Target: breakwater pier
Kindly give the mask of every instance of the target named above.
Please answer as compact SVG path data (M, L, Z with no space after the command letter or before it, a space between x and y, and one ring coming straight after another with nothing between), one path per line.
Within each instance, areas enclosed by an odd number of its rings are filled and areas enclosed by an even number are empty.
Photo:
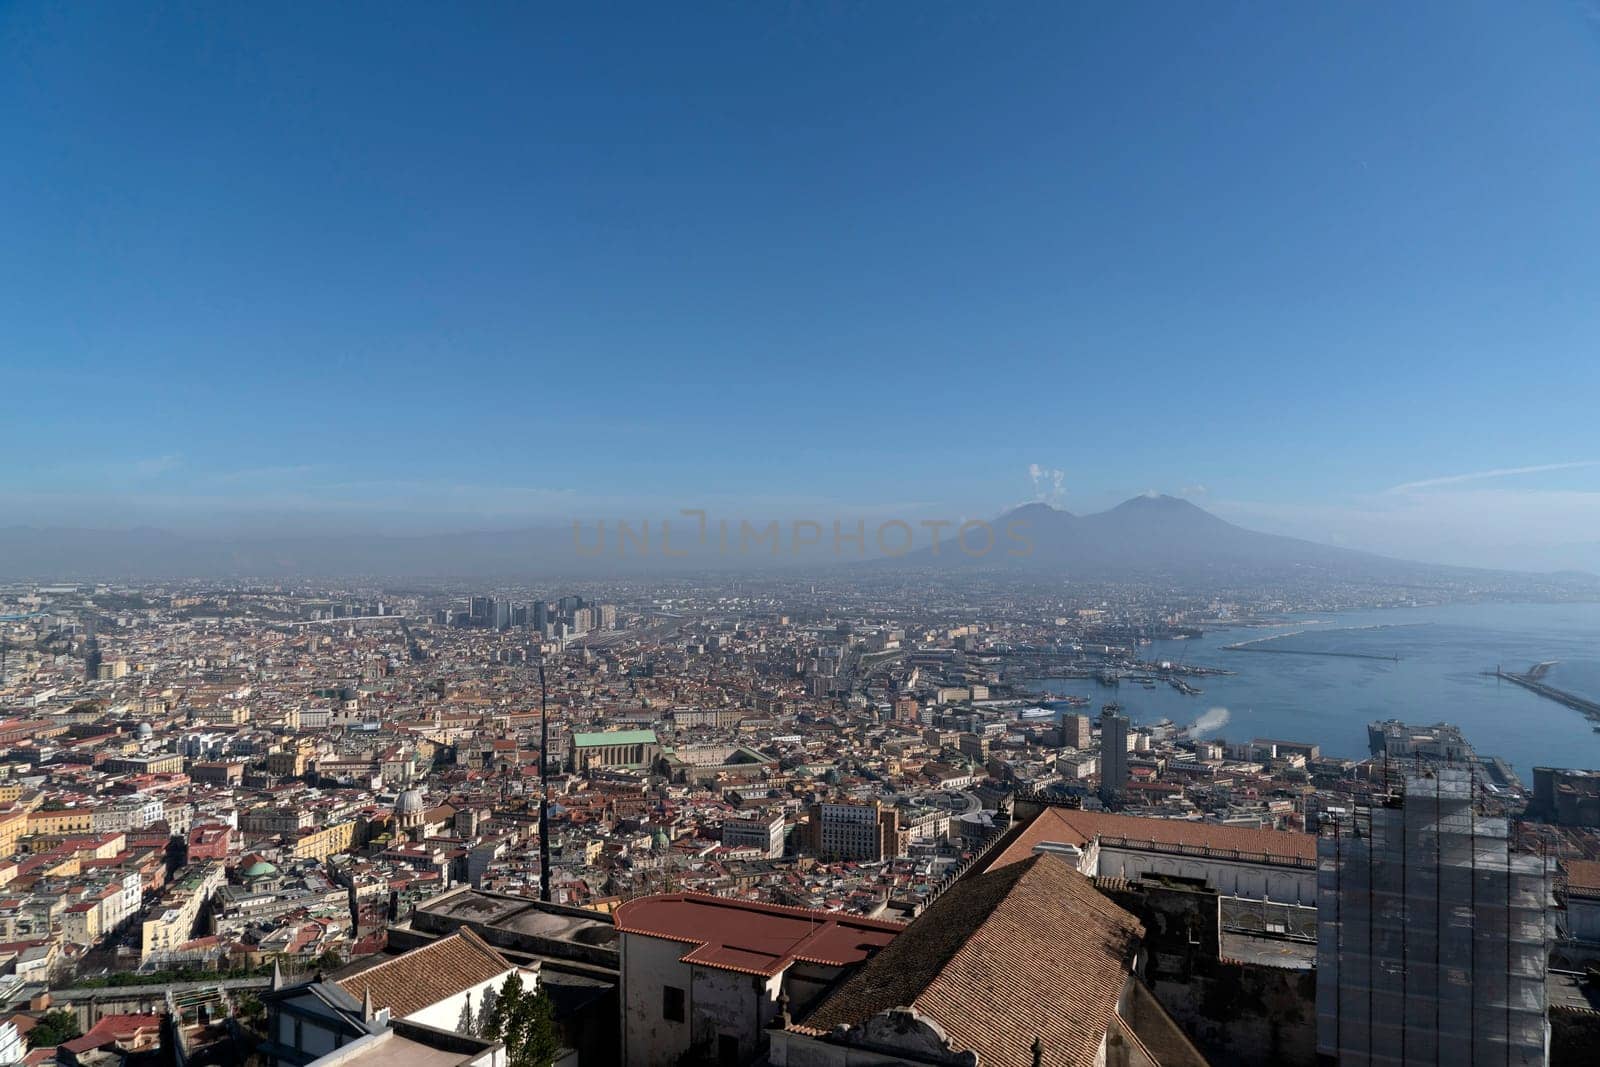
M1593 721L1600 722L1600 702L1583 697L1547 684L1542 680L1555 661L1547 661L1536 665L1525 673L1510 672L1498 667L1493 671L1483 673L1522 687L1580 712Z

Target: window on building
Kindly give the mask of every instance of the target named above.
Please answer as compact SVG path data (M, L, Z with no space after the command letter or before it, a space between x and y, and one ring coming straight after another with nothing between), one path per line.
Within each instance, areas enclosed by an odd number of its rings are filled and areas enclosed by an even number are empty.
M685 991L678 987L666 986L662 989L664 993L663 1006L663 1018L669 1021L680 1022L684 1021L685 999Z

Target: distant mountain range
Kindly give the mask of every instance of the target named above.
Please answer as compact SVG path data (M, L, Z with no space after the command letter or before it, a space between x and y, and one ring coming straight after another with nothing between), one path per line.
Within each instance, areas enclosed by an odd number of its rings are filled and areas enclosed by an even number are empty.
M943 561L953 565L991 569L1058 572L1085 578L1162 573L1192 576L1314 572L1346 578L1363 575L1390 577L1420 570L1458 570L1396 560L1373 554L1249 530L1228 522L1183 499L1162 495L1141 495L1107 510L1081 516L1040 503L1028 504L1006 513L992 523L997 533L994 550L978 555L979 536L969 537L970 554L942 546L937 558L929 547L899 558L897 564L919 566ZM1026 554L1018 539L1028 541ZM1016 536L1004 536L1010 526Z
M604 550L595 553L597 522L585 522L577 539L592 551L580 553L571 524L504 531L397 536L365 535L307 535L253 538L184 536L159 529L101 530L0 527L0 579L351 578L511 579L547 575L633 575L863 567L876 574L912 570L1053 575L1084 581L1161 576L1209 584L1256 579L1455 583L1495 577L1512 585L1600 592L1600 580L1589 574L1538 575L1477 570L1406 561L1241 528L1177 497L1149 495L1134 498L1103 512L1079 516L1038 502L1018 507L993 520L994 548L974 556L958 549L954 527L944 530L937 554L926 531L916 530L915 550L893 557L875 555L873 526L868 523L867 557L832 552L832 530L822 533L820 547L794 552L788 525L781 524L780 550L774 554L768 541L740 551L736 528L723 549L715 533L699 544L682 521L674 524L672 557L662 553L657 525L648 551L620 551L615 524L607 523ZM987 540L976 528L966 542L975 553Z

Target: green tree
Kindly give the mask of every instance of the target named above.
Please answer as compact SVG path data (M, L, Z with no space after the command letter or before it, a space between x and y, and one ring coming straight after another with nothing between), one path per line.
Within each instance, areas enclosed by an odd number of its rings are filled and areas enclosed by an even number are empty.
M237 1016L250 1022L254 1022L263 1018L266 1013L265 1005L253 991L246 990L239 993L235 999L235 1009Z
M75 1013L67 1010L57 1010L46 1013L26 1037L30 1048L50 1048L82 1035Z
M506 980L495 999L485 1035L503 1041L506 1047L508 1067L551 1067L561 1046L554 1018L553 1005L547 992L542 987L526 991L518 973L513 972Z

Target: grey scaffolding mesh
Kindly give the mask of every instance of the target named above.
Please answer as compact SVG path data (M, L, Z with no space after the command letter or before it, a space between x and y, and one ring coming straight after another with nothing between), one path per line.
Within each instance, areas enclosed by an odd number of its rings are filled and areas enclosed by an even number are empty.
M1479 813L1474 776L1468 769L1442 767L1406 777L1403 790L1336 820L1322 832L1318 845L1318 1051L1348 1065L1458 1064L1533 1065L1545 1062L1545 971L1549 948L1550 874L1546 857L1513 849L1508 820Z

